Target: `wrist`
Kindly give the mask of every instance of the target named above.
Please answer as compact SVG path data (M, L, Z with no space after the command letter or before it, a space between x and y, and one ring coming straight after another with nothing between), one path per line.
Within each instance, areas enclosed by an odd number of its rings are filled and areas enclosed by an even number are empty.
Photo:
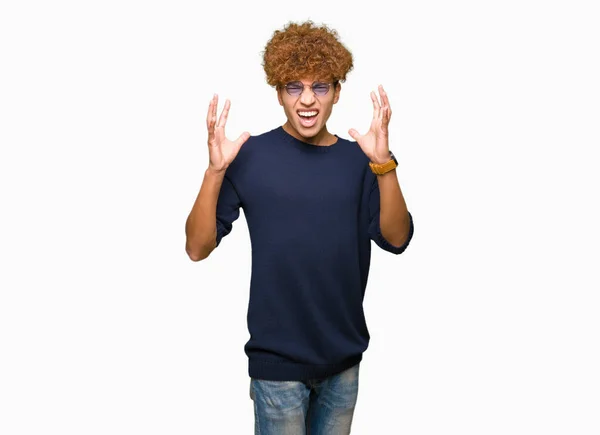
M382 179L391 178L396 176L396 168L393 168L382 174L375 174L377 179Z
M379 176L387 173L394 170L398 165L398 163L393 153L389 149L389 155L386 160L382 161L378 159L375 161L370 161L369 165L373 173Z
M386 150L378 153L375 153L371 156L370 161L375 164L384 164L391 160L393 155L389 147L386 147Z
M369 160L373 163L379 165L384 164L390 160L390 159L389 155L387 158L382 158L384 159L378 158L374 158Z
M209 166L205 171L205 175L213 177L224 177L226 170L226 168L222 169L216 169Z

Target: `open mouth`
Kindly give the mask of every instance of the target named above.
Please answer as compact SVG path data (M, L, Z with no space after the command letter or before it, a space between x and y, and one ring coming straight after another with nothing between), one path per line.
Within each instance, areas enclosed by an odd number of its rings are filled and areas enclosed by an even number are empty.
M312 111L297 111L298 115L301 125L305 127L309 127L313 126L316 122L318 115L319 112L315 110L310 110Z

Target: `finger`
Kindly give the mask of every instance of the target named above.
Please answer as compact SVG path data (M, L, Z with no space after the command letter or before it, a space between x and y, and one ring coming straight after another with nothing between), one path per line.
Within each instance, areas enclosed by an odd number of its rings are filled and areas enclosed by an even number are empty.
M354 129L350 129L348 132L351 137L355 140L358 141L358 139L361 135Z
M380 127L382 131L387 132L389 123L389 115L388 117L389 108L384 106L383 108L382 106L382 114Z
M371 92L371 97L373 104L374 111L373 118L374 119L380 118L379 117L380 113L380 106L376 95L372 90Z
M388 122L392 112L388 97L388 96L382 85L379 85L379 91L381 96L382 102L382 106L386 108L384 115L384 118L388 120Z
M383 120L385 115L385 110L386 106L382 97L381 102L381 104L378 116L378 120ZM381 85L378 86L380 95L381 97Z
M213 118L213 106L215 101L215 97L214 94L209 103L209 106L206 121L208 130L209 129L210 131L211 127L211 122Z
M213 141L214 137L214 134L216 118L214 115L214 108L216 105L216 99L214 95L209 105L209 108L207 116L208 141L209 143Z
M246 131L241 134L235 142L236 146L240 147L249 139L250 135L250 133Z
M213 122L213 129L216 123L217 115L218 99L218 95L216 94L214 94L213 101L212 114L211 118L211 122Z
M224 108L219 118L219 120L217 124L217 128L224 128L226 124L230 106L231 102L227 99L226 99Z

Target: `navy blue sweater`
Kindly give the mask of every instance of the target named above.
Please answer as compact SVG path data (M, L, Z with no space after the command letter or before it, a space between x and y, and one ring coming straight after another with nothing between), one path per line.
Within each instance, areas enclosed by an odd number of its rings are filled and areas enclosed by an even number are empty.
M272 380L301 380L323 378L340 372L360 362L370 340L362 305L368 276L371 253L371 240L389 253L400 254L405 250L413 234L412 215L409 237L402 247L391 245L381 234L379 223L379 192L377 179L368 166L369 160L356 142L339 138L335 144L328 146L312 145L294 138L281 127L248 139L226 172L217 203L217 247L230 231L242 207L248 226L252 250L250 293L247 319L250 338L244 348L249 360L249 375L254 378Z

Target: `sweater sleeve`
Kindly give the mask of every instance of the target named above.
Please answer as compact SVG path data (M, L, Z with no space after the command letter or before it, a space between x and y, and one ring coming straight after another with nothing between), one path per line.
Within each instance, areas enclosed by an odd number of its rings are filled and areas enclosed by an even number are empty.
M240 213L239 210L241 203L239 196L233 184L227 176L225 176L221 187L217 203L216 216L216 227L217 231L216 240L216 246L219 246L222 238L230 233L232 229L233 223L238 218Z
M369 236L378 246L384 250L394 254L401 254L408 246L412 238L414 229L412 216L409 211L410 227L408 236L403 245L399 246L392 245L381 233L380 220L380 192L376 176L374 174L374 180L371 186L369 197L369 217L370 221L369 228Z

